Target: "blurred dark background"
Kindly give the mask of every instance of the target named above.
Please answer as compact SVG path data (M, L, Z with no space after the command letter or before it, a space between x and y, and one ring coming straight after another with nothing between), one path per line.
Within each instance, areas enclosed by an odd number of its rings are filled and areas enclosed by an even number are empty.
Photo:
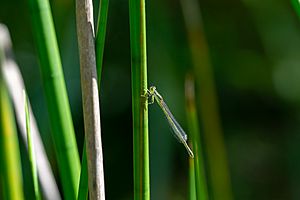
M234 198L240 200L266 199L275 200L300 199L300 42L300 22L289 0L229 0L225 1L207 0L200 0L202 18L213 67L225 141L228 155ZM128 0L110 0L101 91L101 119L105 168L106 193L107 199L133 199L133 182L130 57ZM155 85L184 129L187 129L184 94L184 81L185 75L192 65L181 5L179 0L147 1L148 80L150 85ZM6 24L10 31L14 48L15 58L21 69L32 105L48 155L56 176L58 175L42 84L32 33L27 2L18 0L0 0L0 22ZM188 157L184 149L173 137L162 112L157 105L149 106L151 191L152 200L169 199L176 200L187 199L188 171ZM83 121L80 88L79 64L75 23L75 1L65 0L50 0L57 35L80 154L83 146ZM25 165L23 171L25 181L29 181L28 170ZM98 13L98 2L95 2L95 20ZM27 190L27 198L31 195Z

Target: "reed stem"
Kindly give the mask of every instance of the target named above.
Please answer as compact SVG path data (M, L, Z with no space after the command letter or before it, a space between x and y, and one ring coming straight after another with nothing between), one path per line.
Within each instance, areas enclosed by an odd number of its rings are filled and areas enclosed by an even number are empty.
M150 200L150 188L149 165L149 152L148 129L148 105L147 98L143 97L147 88L147 65L146 42L146 21L145 0L129 0L130 29L131 51L132 94L133 131L133 151L134 183L134 200Z
M103 64L103 59L105 43L106 32L106 28L108 11L109 0L100 0L99 10L98 15L98 20L96 38L95 49L96 47L96 64L97 70L98 84L98 88L100 94L100 88ZM88 187L85 187L85 183L86 185L88 180L87 176L88 172L87 171L86 147L85 142L87 141L84 141L83 155L82 160L82 166L80 178L79 188L78 195L78 199L86 199L88 195Z
M21 163L19 146L14 117L13 110L10 101L7 89L3 79L1 67L4 61L4 54L1 44L0 47L0 155L1 171L1 175L3 179L4 197L3 199L14 199L23 200L24 198L23 194L22 179Z
M25 91L23 90L24 97L25 113L26 128L27 138L28 149L29 159L30 168L33 181L34 190L35 198L36 200L40 200L41 199L39 187L38 177L37 172L36 161L34 144L33 140L32 135L30 124L30 118L28 102L27 96Z
M88 175L87 162L86 147L86 143L84 142L83 152L82 159L82 164L80 178L78 194L77 200L87 200L88 198Z
M22 92L25 88L24 82L19 67L14 59L10 34L6 26L0 23L0 44L4 45L4 50L6 53L5 57L5 61L1 69L3 73L4 79L5 82L14 107L16 118L17 123L20 130L20 134L25 145L28 147L27 142L26 124L25 120L24 111L24 102L22 98ZM60 200L61 198L52 170L43 145L34 115L30 107L30 102L28 101L31 129L32 136L36 152L36 157L38 176L40 183L42 192L45 199L52 200Z
M195 98L195 94L194 81L192 75L187 75L185 83L186 103L188 124L190 136L190 140L192 141L192 147L194 151L195 157L190 163L191 169L189 170L194 170L194 180L194 184L189 187L195 187L196 199L203 200L208 200L207 184L205 175L203 153L202 148L202 144L200 132L198 116L196 107ZM192 174L193 172L189 172Z
M89 198L95 200L105 200L104 178L103 159L101 135L100 114L99 98L96 66L95 43L92 0L76 0L76 18L78 42L80 61L81 87L82 91L83 109L86 148L86 152L88 171Z
M96 36L96 45L95 43L96 51L96 62L97 68L98 84L99 89L101 84L101 79L103 64L103 59L105 43L106 33L107 18L108 12L109 0L100 0L99 10L98 15L97 29Z
M56 153L58 160L58 165L65 199L70 200L76 199L78 188L78 184L80 172L80 163L73 125L68 98L66 90L60 57L50 7L48 0L28 0L30 5L30 9L32 24L40 62L43 81L46 97L48 110L50 118L52 132Z
M209 178L213 193L213 199L232 200L232 191L227 159L227 155L222 131L215 85L212 67L210 62L208 46L206 40L202 26L201 16L199 2L196 0L181 0L185 22L187 30L194 71L196 77L196 81L199 91L199 100L201 119L203 122L203 127L205 142L210 174Z

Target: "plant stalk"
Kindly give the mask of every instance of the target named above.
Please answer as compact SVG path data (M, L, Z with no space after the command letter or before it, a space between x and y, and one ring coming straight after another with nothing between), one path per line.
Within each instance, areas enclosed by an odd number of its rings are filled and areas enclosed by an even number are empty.
M16 118L20 131L23 141L27 148L26 126L24 112L24 103L22 100L22 90L25 90L25 86L19 67L13 58L12 44L9 32L5 25L1 24L0 27L0 44L4 45L4 50L6 53L4 62L1 68L7 88L13 103L14 109L16 114ZM36 156L37 168L39 176L39 179L44 198L47 200L59 200L61 199L57 185L48 159L42 142L35 118L32 111L30 107L30 103L28 100L29 111L30 117L31 131L36 152Z
M197 200L196 194L195 177L194 160L194 158L189 158L189 200Z
M4 199L15 199L20 200L24 199L23 193L22 180L21 162L19 146L18 140L13 111L10 101L7 89L2 76L2 71L0 70L0 152L1 174L3 182L4 194ZM1 44L0 47L0 69L4 61L4 53Z
M107 19L109 0L100 0L99 10L98 15L98 20L96 38L96 42L95 46L96 50L96 64L97 70L98 84L98 88L100 94L100 88L102 72L103 64L103 59L105 43L106 29ZM86 153L85 140L84 142L83 155L82 162L82 166L80 178L79 188L78 195L78 199L86 199L88 195L88 187L85 187L85 183L86 185L88 180L87 176L88 172L87 171L87 164Z
M195 98L194 78L190 75L187 75L185 83L186 102L187 114L187 118L190 136L190 140L192 143L192 147L194 151L195 156L192 163L189 164L194 172L189 172L194 175L194 184L189 187L195 187L196 199L203 200L208 200L207 184L205 175L204 162L202 148L202 144L200 132L198 116L196 107Z
M24 97L25 113L26 128L27 138L28 149L29 159L30 168L33 181L34 190L35 198L36 200L40 200L41 199L39 187L38 177L37 172L36 161L34 144L31 130L30 123L30 118L28 102L27 96L25 91L23 90Z
M204 136L207 150L210 176L210 183L212 187L213 195L213 199L232 200L232 191L227 159L225 144L223 136L218 108L218 104L212 68L210 61L208 48L202 26L200 7L197 0L181 0L184 18L188 35L189 43L197 85L199 90L199 100L201 118L203 121Z
M80 163L73 125L68 98L66 90L60 57L50 7L48 0L28 0L30 5L30 10L33 29L38 51L47 103L48 111L50 115L50 119L52 132L56 153L58 160L58 165L64 193L65 199L72 200L76 199L78 188L78 184L80 172Z
M86 148L86 144L84 140L83 154L82 157L82 164L80 178L78 194L77 200L87 200L88 198L88 176L87 161Z
M107 20L108 12L109 0L100 0L99 10L98 15L97 29L96 36L96 45L95 43L96 49L96 62L97 68L98 84L98 88L100 88L101 83L101 79L103 64L103 59L105 43L106 33Z
M90 199L97 200L104 200L105 198L104 180L103 159L101 135L100 116L99 98L97 78L96 65L95 44L92 0L76 0L76 17L78 41L80 60L81 84L83 104L84 126L85 130L86 148L88 171L88 182Z
M300 18L300 1L298 0L291 0L292 6L293 6L295 11L297 13L299 20Z
M150 200L150 193L149 160L149 152L148 129L148 103L147 98L143 97L147 88L147 65L146 42L146 21L145 0L129 0L130 29L131 51L132 94L133 131L133 136L134 182L134 200Z

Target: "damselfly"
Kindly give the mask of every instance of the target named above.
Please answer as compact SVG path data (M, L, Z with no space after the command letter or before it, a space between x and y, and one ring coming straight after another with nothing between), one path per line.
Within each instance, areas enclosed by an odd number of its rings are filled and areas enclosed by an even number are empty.
M169 123L169 124L174 132L174 136L178 139L178 141L184 145L190 156L191 157L192 157L193 159L194 155L187 143L187 135L176 120L175 119L173 115L164 101L162 97L157 91L155 86L151 86L146 92L146 97L148 97L149 101L148 103L150 104L154 103L155 100L163 111Z

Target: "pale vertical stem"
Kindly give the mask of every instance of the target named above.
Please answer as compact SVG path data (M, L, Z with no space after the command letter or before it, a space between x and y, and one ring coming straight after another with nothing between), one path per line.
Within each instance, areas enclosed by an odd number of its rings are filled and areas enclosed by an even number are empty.
M76 12L77 30L80 61L81 83L83 105L84 125L85 129L86 147L88 171L89 198L95 200L105 200L104 179L103 160L101 136L100 117L99 97L98 90L96 66L95 47L94 27L93 18L93 11L92 0L76 0Z

